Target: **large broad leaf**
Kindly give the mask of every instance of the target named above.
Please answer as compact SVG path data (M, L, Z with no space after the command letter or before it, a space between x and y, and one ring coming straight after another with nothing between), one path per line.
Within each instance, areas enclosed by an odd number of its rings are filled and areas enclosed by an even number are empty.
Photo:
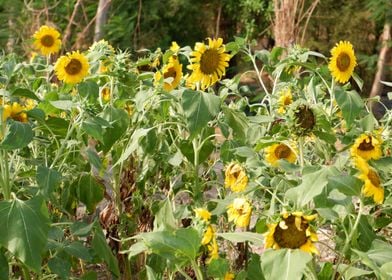
M340 88L337 88L335 97L337 102L339 106L342 111L343 117L346 121L347 127L350 127L353 122L355 119L360 113L364 108L364 104L361 98L357 92L355 91L345 91Z
M328 176L333 175L333 168L329 167L324 167L314 172L309 173L303 176L303 180L301 184L295 188L289 189L286 193L286 197L296 203L296 205L300 207L305 205L318 195L321 194L328 182Z
M264 275L265 279L284 280L298 280L302 279L303 274L305 270L307 263L312 260L312 256L308 253L298 250L284 249L279 250L269 250L263 253L261 257L261 265Z
M357 178L350 175L342 175L338 176L332 176L328 178L329 183L328 183L331 187L332 189L336 189L340 192L346 195L351 196L358 196L361 194L361 190L363 183L360 179Z
M117 140L124 134L128 127L129 121L129 117L127 113L123 110L112 107L107 107L103 112L101 116L102 118L110 123L111 127L106 128L103 134L103 148L104 152L108 152Z
M96 82L92 81L87 81L80 83L78 86L78 92L80 96L87 99L91 102L93 102L97 100L99 96L99 87Z
M349 280L353 278L359 277L365 275L371 274L373 272L355 267L349 267L348 265L344 264L340 264L338 268L338 272L341 273L343 273L344 277L344 279Z
M11 95L14 96L22 97L26 97L37 101L41 101L40 100L31 90L23 88L18 88L14 90Z
M106 241L106 239L103 233L101 228L97 225L94 232L94 236L92 242L92 247L99 258L105 261L111 273L118 277L120 276L120 273L117 260L114 256L111 250Z
M229 264L227 259L219 258L217 259L212 259L208 266L208 268L207 273L209 277L223 279L225 278L225 274L229 271Z
M7 128L4 139L0 144L0 149L3 149L10 150L22 148L26 146L32 141L33 137L33 132L31 127L29 124L16 121L12 120L8 120L7 123L8 123Z
M36 197L27 201L16 199L12 201L0 201L0 226L1 230L0 239L0 244L7 249L17 258L27 266L38 272L41 267L41 254L46 245L49 226L48 212L44 202L40 197Z
M88 174L83 174L80 178L77 184L77 195L78 199L86 205L87 209L90 213L94 211L97 204L103 199L104 195L104 188L95 178Z
M40 186L41 191L44 196L49 197L55 189L60 184L61 180L61 174L57 171L53 169L50 169L44 166L39 166L37 169L37 173L36 178L39 188Z
M235 136L238 136L238 138L243 139L246 137L246 133L249 127L249 122L244 112L232 109L226 106L222 108L222 109L224 113L226 120L228 124L232 129Z
M9 279L9 264L7 259L3 253L3 252L0 251L0 279L5 279L3 280Z
M174 217L173 212L174 212L172 207L171 202L169 199L165 199L164 201L160 203L160 209L156 215L154 221L154 229L155 231L166 230L174 230L176 227L176 221Z
M190 90L184 90L182 97L182 105L185 115L188 129L189 129L191 139L198 134L207 124L210 121L219 113L220 105L220 98L214 95L203 92L201 92Z
M233 232L231 233L217 233L217 235L223 238L235 243L248 241L253 243L254 245L263 246L264 244L264 238L262 234L251 232Z

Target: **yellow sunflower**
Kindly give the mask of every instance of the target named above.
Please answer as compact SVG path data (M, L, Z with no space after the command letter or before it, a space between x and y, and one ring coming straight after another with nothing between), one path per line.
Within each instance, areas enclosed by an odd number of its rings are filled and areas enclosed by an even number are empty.
M227 272L224 277L224 280L234 280L235 279L235 275L233 273Z
M219 257L219 248L215 236L207 247L209 253L209 257L206 262L208 264L214 259L218 259Z
M78 50L73 52L59 58L55 64L54 69L58 78L66 83L75 84L80 82L87 76L89 69L89 63L87 58L82 54Z
M357 178L361 179L364 183L362 190L362 193L367 197L373 197L374 202L381 205L384 200L384 188L382 187L381 180L376 170L373 169L366 161L366 160L360 157L355 157L355 163L357 167L362 173Z
M197 208L195 209L194 210L194 211L196 215L196 217L203 220L207 222L210 220L211 216L211 211L210 213L207 209L201 208Z
M216 238L215 236L215 232L214 228L210 225L208 225L208 226L204 233L201 243L203 245L205 245L209 243L214 239L212 238Z
M110 101L111 94L110 89L109 87L104 87L103 89L102 87L101 94L102 101L106 103Z
M33 44L36 49L40 51L43 55L48 55L56 53L60 50L61 46L60 33L55 29L51 27L44 25L45 26L41 26L39 30L35 32L33 36L34 40Z
M280 114L284 114L286 111L286 107L291 104L293 103L293 99L292 94L290 88L286 88L288 89L282 91L281 94L281 95L278 101L279 106L278 113Z
M154 85L157 86L163 77L164 80L163 87L165 91L170 91L174 89L180 84L182 76L183 76L182 70L182 66L179 62L177 57L175 56L171 56L168 61L168 62L163 68L161 71L157 71L154 76Z
M234 199L233 203L228 206L227 215L228 213L228 218L229 222L233 221L238 227L247 227L249 224L252 211L252 207L248 200L244 198L238 198Z
M265 248L270 248L277 249L284 248L295 249L299 249L306 252L318 254L319 253L313 242L319 241L318 240L317 234L313 231L309 225L309 221L311 221L315 219L317 215L305 215L301 212L295 212L291 213L283 213L281 218L278 223L270 224L268 226L269 231L265 235Z
M361 157L366 160L374 159L376 160L380 158L381 158L382 154L381 146L382 142L382 140L379 134L378 135L368 134L361 134L355 141L352 147L351 148L351 155L354 157L358 156Z
M291 163L295 162L297 158L296 151L291 147L283 143L277 143L279 144L274 144L265 148L266 155L266 159L271 165L275 167L279 166L279 162L278 161L282 159L286 160Z
M180 48L180 46L176 43L178 42L173 41L170 48L171 51L176 54L179 52Z
M230 188L233 192L239 192L244 191L248 183L248 178L243 168L238 164L233 162L234 163L230 163L226 169L225 174L225 186L226 188Z
M199 83L202 90L204 90L210 86L214 84L224 76L226 69L229 65L230 55L225 52L225 46L222 38L214 39L208 38L208 46L203 43L196 43L195 49L191 54L192 58L190 59L191 63L187 68L193 71L189 77L187 83L193 85Z
M3 121L5 121L9 118L11 118L17 121L22 122L27 122L28 120L27 114L24 111L27 109L19 104L20 103L15 102L11 104L13 105L8 104L3 106Z
M331 56L330 61L328 66L331 73L335 80L341 83L346 83L350 78L354 72L354 68L357 64L353 46L350 42L346 41L340 41L331 51Z

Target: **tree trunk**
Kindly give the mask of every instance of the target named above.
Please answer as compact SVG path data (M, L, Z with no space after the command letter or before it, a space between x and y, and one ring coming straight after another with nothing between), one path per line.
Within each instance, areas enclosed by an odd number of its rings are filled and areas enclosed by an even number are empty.
M111 0L99 0L96 16L95 26L94 41L98 41L100 40L104 37L104 33L103 28L107 21L108 13Z
M389 23L385 23L383 32L381 36L381 44L382 44L379 55L377 65L377 69L369 97L370 98L380 95L381 95L382 89L382 84L379 82L385 79L385 64L387 56L388 50L389 50L388 41L391 40L391 26Z
M273 30L275 39L275 45L281 47L288 47L294 44L296 40L297 33L296 26L296 18L297 10L299 2L298 0L274 0L274 9L275 17Z

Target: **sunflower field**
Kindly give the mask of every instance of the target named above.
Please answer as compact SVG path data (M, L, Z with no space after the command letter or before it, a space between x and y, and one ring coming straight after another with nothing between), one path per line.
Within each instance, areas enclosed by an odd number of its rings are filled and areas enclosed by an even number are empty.
M356 72L357 58L354 45L348 41L338 41L328 55L295 45L290 48L257 49L253 43L238 36L228 43L221 38L208 38L189 47L173 41L168 49L144 50L137 54L115 48L106 40L95 41L87 50L63 51L62 34L55 27L43 25L34 34L31 41L36 53L27 60L13 54L1 54L0 62L0 279L256 279L290 280L303 279L392 279L392 137L392 110L385 107L385 114L377 119L372 112L372 105L382 104L379 98L361 98L363 81ZM250 70L229 76L232 61L240 61ZM243 77L254 76L258 85L253 88L243 82ZM384 85L392 88L392 81L381 81Z

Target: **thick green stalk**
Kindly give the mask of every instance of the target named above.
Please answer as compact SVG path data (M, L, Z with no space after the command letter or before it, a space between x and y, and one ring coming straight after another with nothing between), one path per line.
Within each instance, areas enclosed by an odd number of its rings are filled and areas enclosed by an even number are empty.
M7 151L3 150L1 150L0 153L0 159L1 179L1 186L3 190L4 199L8 201L11 197L11 193L10 178L9 173L8 156Z

